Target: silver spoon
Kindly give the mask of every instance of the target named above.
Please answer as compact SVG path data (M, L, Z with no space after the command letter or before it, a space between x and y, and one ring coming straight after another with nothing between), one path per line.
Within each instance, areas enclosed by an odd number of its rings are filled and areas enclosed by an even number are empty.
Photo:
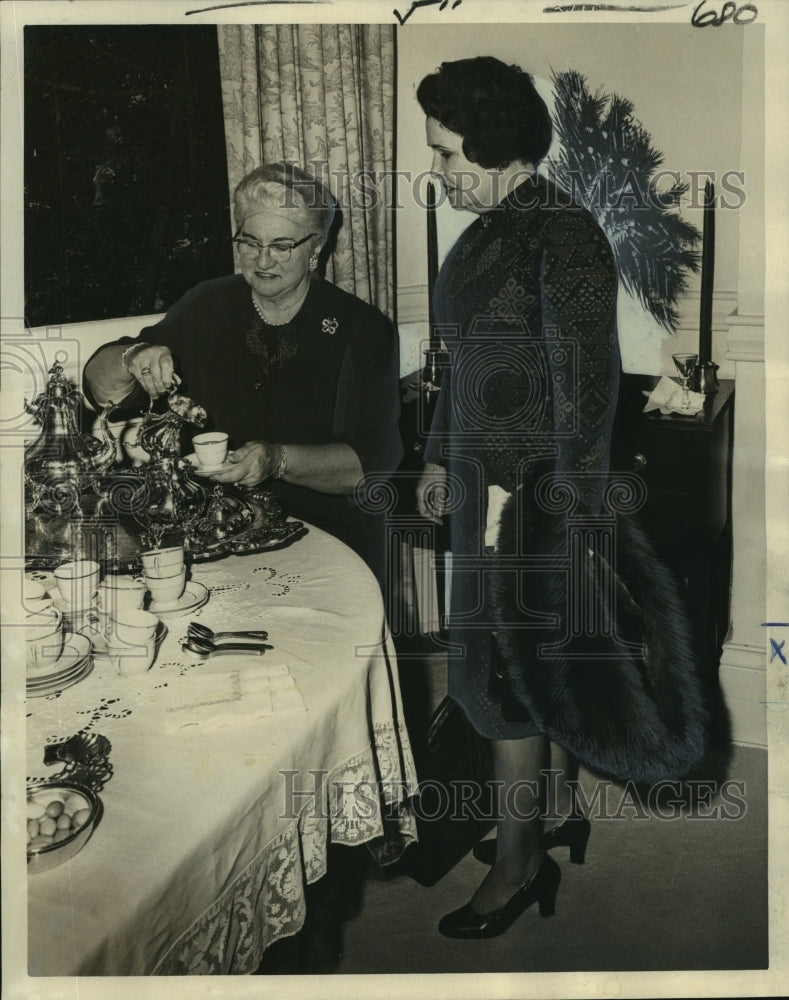
M274 648L267 644L225 644L217 646L198 644L193 639L188 642L182 644L182 650L192 658L198 660L204 660L221 655L242 653L246 655L262 656L266 651Z
M264 640L268 638L268 632L263 630L231 631L225 631L215 632L208 627L201 623L195 622L190 622L187 628L187 632L189 637L212 643L218 639L237 638L247 638L257 640Z
M256 643L220 643L216 644L194 636L189 636L185 644L197 651L210 652L227 649L234 650L244 650L250 647L263 650L274 648L268 644L260 642Z

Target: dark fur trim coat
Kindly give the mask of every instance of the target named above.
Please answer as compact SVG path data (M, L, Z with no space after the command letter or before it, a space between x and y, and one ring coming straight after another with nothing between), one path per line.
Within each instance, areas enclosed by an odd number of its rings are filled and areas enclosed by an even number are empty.
M631 516L621 515L612 523L613 553L604 558L600 552L583 551L571 588L578 594L578 576L582 574L598 622L613 624L610 638L581 637L575 648L589 650L591 656L575 659L562 654L573 649L572 643L553 651L544 647L562 642L568 631L568 574L556 571L527 574L528 580L518 596L515 576L500 560L489 577L489 601L495 626L496 672L515 703L525 707L539 728L568 749L592 770L621 779L652 782L684 776L703 756L706 742L707 719L690 625L675 581ZM519 535L526 551L539 555L555 554L565 565L569 522L559 515L520 511L513 497L502 512L499 549L511 552ZM514 628L505 624L524 619L524 603L531 611L558 616L556 627Z

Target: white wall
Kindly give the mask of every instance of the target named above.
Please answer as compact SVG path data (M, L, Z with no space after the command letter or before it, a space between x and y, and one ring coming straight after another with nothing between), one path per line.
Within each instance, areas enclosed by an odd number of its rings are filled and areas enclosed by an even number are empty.
M138 316L33 329L24 335L28 338L33 349L30 353L25 390L29 395L41 391L49 368L56 360L62 365L67 376L81 386L82 373L85 363L100 346L125 336L134 337L144 328L161 319L161 314L152 316Z
M765 88L763 35L748 33L744 40L741 148L742 166L749 178L749 199L740 217L737 311L729 318L728 361L734 365L736 385L732 503L733 535L732 631L724 647L719 676L731 716L733 737L738 742L763 745L768 741L765 712L766 688L766 634L762 623L767 620L767 535L765 485L766 412L765 397L765 326L764 131L755 109L764 108ZM784 338L783 326L771 329L769 342L775 343ZM783 169L776 163L783 183Z

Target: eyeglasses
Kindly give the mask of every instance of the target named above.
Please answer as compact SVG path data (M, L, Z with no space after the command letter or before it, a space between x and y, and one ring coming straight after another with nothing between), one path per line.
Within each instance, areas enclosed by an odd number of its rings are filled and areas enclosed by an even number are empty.
M284 240L268 244L264 244L250 237L236 236L231 241L238 246L240 254L249 259L256 259L264 250L268 252L272 259L279 263L287 263L290 259L293 250L307 242L311 238L319 234L314 232L309 234L297 241L290 241Z

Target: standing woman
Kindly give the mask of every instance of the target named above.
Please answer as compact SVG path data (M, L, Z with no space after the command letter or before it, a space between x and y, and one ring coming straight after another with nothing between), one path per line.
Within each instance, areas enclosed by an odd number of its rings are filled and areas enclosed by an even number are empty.
M546 850L567 845L572 860L582 862L590 827L575 801L576 753L589 765L621 777L663 776L687 769L702 753L702 712L694 683L682 677L665 685L644 683L641 653L599 664L546 658L539 643L562 643L569 610L564 558L567 552L566 517L550 512L543 486L558 481L574 493L573 517L597 518L602 510L620 368L616 320L617 273L608 240L592 216L536 173L553 136L550 116L529 75L494 58L480 57L444 64L420 83L417 96L424 113L433 169L453 207L477 216L447 255L434 290L435 315L450 356L451 376L440 393L417 494L419 512L436 522L449 513L452 572L449 629L449 694L492 748L493 774L500 787L494 863L469 903L441 919L439 931L449 937L489 937L502 933L535 901L544 917L552 913L561 871ZM681 690L680 703L658 703L661 690ZM685 647L673 652L681 672L692 658ZM660 655L651 669L673 669ZM672 761L659 760L663 746L671 746ZM644 740L640 731L649 719L653 728ZM513 557L520 557L520 571L512 572ZM669 629L681 632L681 615Z

